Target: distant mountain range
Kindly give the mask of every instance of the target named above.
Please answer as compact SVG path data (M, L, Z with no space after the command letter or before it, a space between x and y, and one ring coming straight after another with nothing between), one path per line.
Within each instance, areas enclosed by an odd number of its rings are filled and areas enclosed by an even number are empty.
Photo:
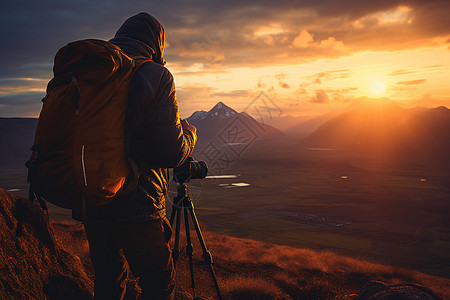
M313 118L285 116L267 120L263 124L244 112L239 113L222 102L217 103L210 111L196 111L187 119L189 123L197 127L200 142L220 138L224 141L239 130L245 130L254 138L264 140L274 138L289 138L302 139L304 147L339 149L374 156L394 155L398 157L417 158L425 158L445 163L450 164L450 110L446 107L411 109L404 109L389 101L381 101L375 102L361 101L352 105L345 111L339 114L329 114ZM0 168L11 168L22 167L29 157L34 135L37 119L29 118L0 118ZM278 124L284 131L274 128L273 124Z
M357 152L371 156L375 155L381 158L390 156L408 159L431 160L450 163L450 110L443 106L431 109L421 110L410 110L404 109L392 102L386 101L354 104L348 110L326 122L305 139L305 143L311 147L337 149Z
M281 137L285 135L281 131L269 125L259 122L244 112L239 113L222 102L218 102L210 111L196 111L186 120L191 124L197 127L199 139L206 140L214 139L218 137L226 131L230 131L244 129L248 130L258 138Z
M33 143L35 130L38 119L34 118L0 118L0 168L9 168L24 167L25 162L30 158L31 152L31 148Z
M259 127L266 127L272 133L274 133L273 129L280 131L289 137L296 138L303 138L307 136L328 120L337 115L339 113L329 113L319 116L303 116L295 117L290 115L274 116L265 118L261 121L252 117L244 112L239 113L222 102L218 102L210 111L205 111L203 110L194 112L188 119L187 117L188 122L200 127L202 132L211 131L211 132L204 135L209 138L214 137L216 127L223 127L223 124L228 120L237 116L247 118L250 123L258 124ZM211 121L215 123L219 123L218 126L213 126L213 129L209 130Z

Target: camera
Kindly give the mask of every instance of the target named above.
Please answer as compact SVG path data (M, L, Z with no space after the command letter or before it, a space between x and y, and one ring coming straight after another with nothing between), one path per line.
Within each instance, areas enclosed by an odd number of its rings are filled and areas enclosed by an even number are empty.
M173 178L175 182L179 183L183 183L187 182L191 179L204 179L207 175L208 169L207 165L205 161L195 161L193 157L189 157L183 164L173 169Z

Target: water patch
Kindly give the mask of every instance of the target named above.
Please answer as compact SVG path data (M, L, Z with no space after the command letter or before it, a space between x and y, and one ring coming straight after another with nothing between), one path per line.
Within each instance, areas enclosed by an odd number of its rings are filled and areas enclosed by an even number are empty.
M337 149L327 148L307 148L307 150L316 151L334 151Z
M248 183L232 183L233 186L241 187L250 186L250 184Z
M229 179L236 178L240 176L240 174L236 175L209 175L204 178L211 179Z
M226 183L219 184L220 187L227 188L245 187L250 186L250 184L249 183L239 182L241 183L237 183L225 184Z
M21 189L17 189L16 188L12 189L9 189L6 191L11 192L17 192L21 191Z

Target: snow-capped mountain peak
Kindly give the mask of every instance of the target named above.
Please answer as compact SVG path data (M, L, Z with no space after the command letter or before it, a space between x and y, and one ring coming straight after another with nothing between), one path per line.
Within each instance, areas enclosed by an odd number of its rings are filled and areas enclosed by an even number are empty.
M191 120L203 120L208 114L209 113L203 110L200 111L195 111L190 117Z
M239 114L234 110L226 105L222 102L218 102L211 110L207 112L208 117L209 116L221 118L227 118L235 116Z

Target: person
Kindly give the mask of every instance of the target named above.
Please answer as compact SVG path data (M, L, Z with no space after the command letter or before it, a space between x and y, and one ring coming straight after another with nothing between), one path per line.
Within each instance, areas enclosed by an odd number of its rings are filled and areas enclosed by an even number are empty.
M116 197L111 203L101 208L88 210L85 225L95 277L95 286L94 291L95 299L123 299L130 270L134 276L139 277L139 285L142 290L141 299L174 299L175 273L170 249L168 243L172 230L166 216L165 200L168 190L168 169L182 164L192 152L196 142L196 128L184 120L180 121L173 77L168 69L164 67L165 61L163 56L165 37L164 29L154 17L147 13L140 13L126 20L110 42L118 46L132 59L152 59L138 68L131 79L128 97L126 123L130 157L140 166L145 166L140 173L137 187L130 193Z

